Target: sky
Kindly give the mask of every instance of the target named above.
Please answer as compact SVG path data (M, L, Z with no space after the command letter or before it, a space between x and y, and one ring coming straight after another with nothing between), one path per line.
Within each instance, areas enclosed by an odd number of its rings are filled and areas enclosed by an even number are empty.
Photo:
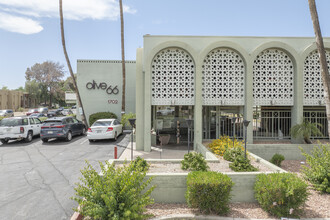
M186 35L209 36L273 36L314 37L314 33L307 0L170 0L123 0L124 8L125 38L125 54L126 60L135 60L137 48L143 47L143 36L147 34L156 35ZM51 61L58 62L65 66L66 76L70 76L68 70L63 52L61 41L58 5L58 0L0 0L0 88L6 86L12 90L25 85L25 70L37 63ZM74 73L76 71L77 59L88 59L121 60L121 50L119 8L118 0L63 0L64 25L67 49ZM330 0L316 0L321 29L323 37L330 37Z

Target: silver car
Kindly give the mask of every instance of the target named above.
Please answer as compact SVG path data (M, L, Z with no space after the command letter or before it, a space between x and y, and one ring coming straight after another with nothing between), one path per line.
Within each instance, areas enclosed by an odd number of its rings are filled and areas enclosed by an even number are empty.
M96 140L107 139L112 139L117 140L117 138L121 133L122 135L123 129L121 123L116 119L100 119L93 123L93 124L88 130L87 135L87 139L91 142Z
M13 110L9 109L5 110L0 110L0 117L13 117L14 115L14 114Z

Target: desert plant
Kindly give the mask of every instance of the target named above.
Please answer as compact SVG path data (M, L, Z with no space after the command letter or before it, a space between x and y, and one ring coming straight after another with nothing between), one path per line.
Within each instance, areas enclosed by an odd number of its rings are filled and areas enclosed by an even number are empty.
M199 171L195 171L189 173L187 177L187 189L185 197L187 202L190 207L197 208L202 212L207 214L212 213L219 214L223 214L227 213L229 209L228 205L231 197L230 193L234 184L230 177L224 174L216 172L210 171L205 172Z
M233 162L234 161L236 157L240 156L244 156L244 151L241 147L237 146L235 146L235 147L227 149L224 154L223 157L225 160Z
M330 149L329 145L320 145L320 147L316 146L314 146L313 151L312 149L311 155L306 153L301 147L302 155L306 157L306 161L309 166L310 167L304 166L303 167L303 171L304 178L310 182L316 190L326 193L330 193Z
M249 159L244 157L244 155L240 155L240 156L235 157L234 162L230 163L229 166L231 169L237 172L248 172L257 171L258 169L251 165L250 161Z
M301 210L300 209L307 200L308 196L307 188L308 186L306 183L294 174L290 173L273 173L271 174L261 174L257 175L255 186L254 188L255 192L255 197L258 202L262 208L271 214L280 217L284 216L287 217L297 217Z
M135 160L132 161L133 167L141 166L143 170L147 170L149 169L149 165L146 160L138 156Z
M143 168L140 161L136 163L124 164L124 166L116 168L113 162L111 165L107 160L104 164L99 162L101 169L102 176L87 162L87 166L81 172L83 177L79 179L82 181L76 184L75 191L75 197L72 197L73 200L77 201L80 206L80 212L83 216L87 216L93 219L141 219L148 217L145 213L145 206L153 203L153 200L149 196L155 186L148 187L152 179L145 179L147 170Z
M201 153L194 152L190 152L190 153L184 155L184 160L181 161L181 167L183 170L198 171L206 171L210 168L209 167L206 162L205 159Z
M90 126L96 121L100 119L109 119L113 118L117 119L117 117L114 113L110 112L99 112L97 113L91 114L89 117L89 122Z
M305 119L301 124L298 124L292 127L290 131L290 132L294 138L300 138L302 137L304 139L305 143L310 144L312 143L310 139L311 136L314 135L318 135L323 136L323 135L319 129L319 127L322 127L322 125L318 123L312 123L309 121Z
M239 141L236 139L234 139L234 146L232 139L227 136L221 136L220 139L213 140L208 146L212 152L216 154L216 155L223 156L227 149L229 149L233 147L233 146L242 148L243 150L244 148L244 143L243 141Z
M285 158L283 155L279 154L275 153L277 154L274 154L270 161L272 163L280 167L281 166L281 162L286 159Z
M76 114L70 114L66 116L71 117L72 117L76 118Z
M121 118L121 123L124 128L127 124L131 127L131 125L127 122L129 122L128 119L136 118L136 114L129 112L131 113L123 114Z

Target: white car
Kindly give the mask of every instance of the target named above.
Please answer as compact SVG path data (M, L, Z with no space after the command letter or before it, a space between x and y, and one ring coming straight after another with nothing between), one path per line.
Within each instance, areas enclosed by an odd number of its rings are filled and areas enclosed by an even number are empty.
M28 117L24 117L26 116L22 117L17 117L5 118L0 121L0 141L4 144L5 144L10 140L20 140L24 139L25 141L30 142L32 141L33 136L38 135L40 135L40 132L42 123L38 118Z
M96 121L95 121L92 126L88 129L87 133L87 137L90 142L97 140L106 139L112 139L117 140L117 137L121 134L122 134L123 129L121 123L116 119L100 119Z

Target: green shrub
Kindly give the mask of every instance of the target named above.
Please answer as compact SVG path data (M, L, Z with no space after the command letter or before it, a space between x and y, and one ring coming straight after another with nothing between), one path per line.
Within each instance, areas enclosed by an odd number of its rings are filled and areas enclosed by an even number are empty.
M255 192L255 197L263 209L275 216L280 217L297 217L301 210L300 209L307 200L308 196L307 189L308 185L294 174L290 173L273 173L268 175L262 174L257 175L255 186L254 188Z
M16 110L19 112L24 112L24 108L20 107Z
M231 197L230 193L234 184L230 177L224 174L216 172L211 171L205 172L199 171L195 171L189 173L187 177L187 189L185 197L187 202L190 207L197 208L203 213L207 214L211 213L218 214L223 214L227 213L229 209L228 205Z
M209 168L205 159L201 153L194 152L190 152L190 153L184 155L184 160L181 161L181 167L183 170L198 171L207 171Z
M239 156L243 156L244 158L245 153L243 149L240 147L236 146L232 148L228 148L225 152L223 158L228 161L234 162L235 158Z
M286 159L285 158L283 155L279 154L275 153L277 154L274 154L270 161L272 163L280 167L281 166L281 162Z
M38 119L42 122L43 122L47 119L49 118L46 117L39 117Z
M6 118L1 116L0 117L0 121L4 118Z
M306 157L306 161L309 166L310 167L303 166L303 171L304 178L310 182L316 190L326 193L330 193L330 149L329 145L320 145L320 147L314 146L313 150L311 155L306 153L301 147L302 155Z
M136 114L129 112L131 113L123 114L121 118L121 123L124 128L128 123L128 125L130 128L131 126L129 122L128 119L136 118Z
M231 169L237 172L246 172L257 171L258 169L252 166L249 159L244 157L244 155L239 155L241 156L237 156L234 160L234 162L230 163L229 166Z
M149 169L149 165L146 160L138 156L135 160L132 161L133 167L141 166L143 170L147 170Z
M153 203L153 200L149 196L154 188L154 186L147 188L151 181L151 178L144 180L147 170L142 167L140 162L136 163L134 167L134 163L126 164L122 167L115 168L114 163L110 164L106 160L105 165L100 162L101 171L104 176L100 176L96 170L87 162L87 167L80 171L82 174L81 183L77 183L75 197L72 197L73 200L77 201L80 206L80 212L83 216L87 216L93 219L114 219L118 220L127 219L144 219L148 217L145 213L145 206Z
M97 113L91 114L89 117L89 121L90 127L96 120L103 119L109 119L113 118L117 119L117 117L114 113L110 112L99 112Z
M76 114L70 114L66 116L71 117L72 117L76 118Z

